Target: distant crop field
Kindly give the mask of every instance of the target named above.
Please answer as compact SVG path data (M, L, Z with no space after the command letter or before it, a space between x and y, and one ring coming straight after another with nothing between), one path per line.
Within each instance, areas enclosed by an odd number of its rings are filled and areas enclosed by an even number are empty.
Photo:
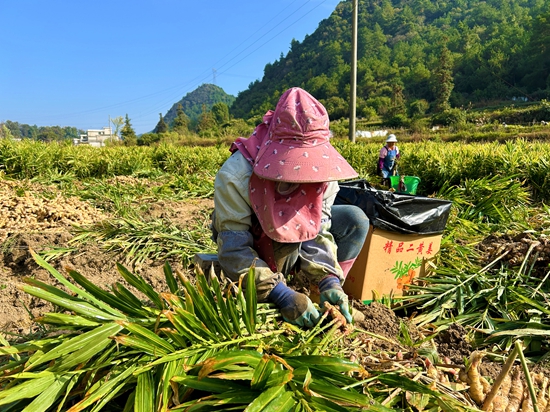
M190 181L198 181L197 176L213 176L230 154L227 145L207 147L192 147L169 145L162 145L154 147L109 147L100 149L84 146L73 146L61 144L47 144L33 141L13 142L0 140L0 170L6 177L18 179L69 179L104 178L116 176L150 177L165 174L184 177L192 177ZM550 182L549 173L550 145L543 142L529 142L519 138L502 143L497 142L483 143L440 142L429 141L416 143L408 142L398 143L402 156L399 165L400 174L418 176L421 180L419 194L436 194L441 188L461 184L467 179L477 179L497 176L517 179L528 189L534 200L548 200L550 196ZM376 183L376 160L383 143L363 141L355 143L342 139L334 139L333 144L358 172L361 176ZM212 184L212 178L203 180L204 185Z

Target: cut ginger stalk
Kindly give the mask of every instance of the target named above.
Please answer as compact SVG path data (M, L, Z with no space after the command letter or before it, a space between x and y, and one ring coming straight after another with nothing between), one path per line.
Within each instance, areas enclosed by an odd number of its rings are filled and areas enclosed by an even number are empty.
M550 412L550 384L549 387L547 390L547 397L546 395L547 404L545 408L545 409L539 411L542 412Z
M433 363L431 362L429 358L426 358L425 361L426 368L427 370L427 374L428 376L436 381L439 381L439 373L437 369Z
M550 412L550 388L548 389L547 398L547 405L545 409L544 410L540 410L540 412Z
M529 388L526 386L524 389L523 396L523 400L521 406L521 411L524 412L532 412L534 411L532 399L530 393Z

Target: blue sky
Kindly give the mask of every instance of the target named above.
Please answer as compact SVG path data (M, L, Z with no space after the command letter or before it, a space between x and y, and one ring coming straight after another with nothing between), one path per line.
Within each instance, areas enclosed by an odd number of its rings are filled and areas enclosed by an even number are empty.
M110 0L2 0L0 10L0 122L8 120L40 126L72 126L82 129L97 129L108 125L109 118L128 115L137 134L152 130L158 121L160 112L164 115L173 104L204 83L214 83L235 96L252 82L262 78L264 66L287 54L292 38L302 42L305 35L313 33L321 21L329 17L340 0L241 0L237 2L214 0L193 1L183 0Z

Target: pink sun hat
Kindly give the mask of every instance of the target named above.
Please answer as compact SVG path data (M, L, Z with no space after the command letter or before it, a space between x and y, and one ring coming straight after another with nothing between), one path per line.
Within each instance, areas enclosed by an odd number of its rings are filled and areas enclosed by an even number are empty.
M302 183L326 182L356 178L358 174L330 143L329 117L325 108L320 102L303 89L295 87L286 91L280 98L269 126L267 138L257 154L253 168L254 173L258 176L269 180Z

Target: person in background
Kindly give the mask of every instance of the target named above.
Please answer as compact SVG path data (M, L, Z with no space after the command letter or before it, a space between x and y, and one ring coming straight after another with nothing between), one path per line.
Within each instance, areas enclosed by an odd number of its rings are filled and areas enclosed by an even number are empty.
M398 175L397 166L397 161L400 157L399 149L396 144L397 140L396 136L394 134L390 134L387 139L384 147L380 151L378 163L378 170L383 179L384 184L391 186L390 180L390 176Z
M297 292L286 285L288 275L301 271L319 291L321 307L325 301L337 306L348 322L352 322L347 295L341 288L346 276L362 247L369 228L369 219L358 206L333 204L339 188L337 181L357 177L357 173L330 143L329 118L324 106L302 88L291 88L282 95L274 111L268 111L249 138L238 138L230 148L232 154L220 169L215 178L214 209L212 220L213 237L218 247L218 259L223 272L235 282L254 264L258 302L270 301L277 305L285 321L304 327L313 327L319 320L321 315L308 296Z

